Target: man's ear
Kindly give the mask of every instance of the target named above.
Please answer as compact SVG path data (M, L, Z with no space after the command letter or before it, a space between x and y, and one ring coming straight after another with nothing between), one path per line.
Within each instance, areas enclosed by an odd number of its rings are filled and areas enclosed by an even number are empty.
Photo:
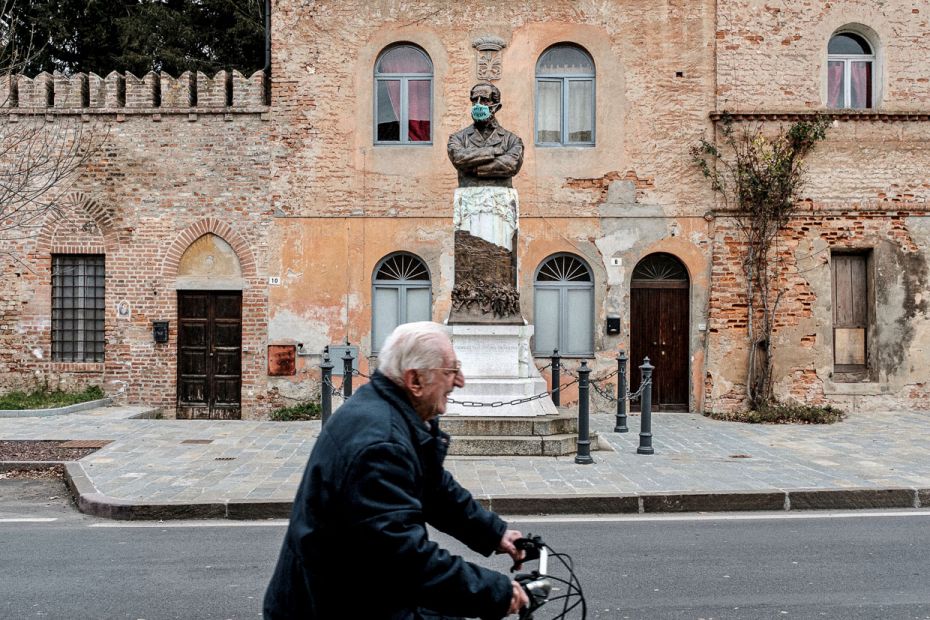
M420 372L414 369L408 369L404 371L403 378L404 384L408 392L415 397L419 397L422 393L424 385Z

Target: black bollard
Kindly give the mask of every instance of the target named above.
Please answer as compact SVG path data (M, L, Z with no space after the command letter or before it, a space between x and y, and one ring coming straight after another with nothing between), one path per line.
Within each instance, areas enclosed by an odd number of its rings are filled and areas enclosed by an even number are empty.
M594 461L590 454L589 411L589 375L591 371L584 360L583 360L579 369L579 413L577 451L575 459L575 464L592 464Z
M626 401L627 397L627 380L626 376L628 359L623 350L620 350L617 357L618 369L617 404L616 422L614 432L625 433L629 431L627 424L627 405Z
M646 385L642 392L641 399L641 429L639 437L640 441L637 450L637 454L654 454L654 450L652 444L651 419L652 391L651 380L654 368L650 363L648 357L644 357L644 364L640 366L641 371L642 385Z
M557 349L554 349L551 360L551 395L553 403L556 407L560 406L560 357Z
M329 355L329 351L328 347L324 347L323 358L321 365L322 380L321 391L321 421L324 426L332 414L332 384L331 382L333 365L330 360Z
M351 351L348 347L348 340L346 343L347 348L345 354L342 359L343 361L343 397L347 400L352 395L353 387L352 379L353 377L353 359Z

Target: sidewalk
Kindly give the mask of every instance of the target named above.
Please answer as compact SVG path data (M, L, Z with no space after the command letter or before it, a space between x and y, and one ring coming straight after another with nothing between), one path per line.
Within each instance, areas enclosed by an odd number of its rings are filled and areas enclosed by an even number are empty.
M450 457L445 464L461 484L501 514L658 512L740 510L833 509L930 506L930 412L885 412L851 415L843 422L828 426L750 425L714 421L692 413L658 413L653 415L654 455L637 455L639 417L629 417L630 433L613 433L614 415L592 414L591 426L613 450L593 452L594 465L576 465L572 457ZM147 411L141 406L100 407L63 416L0 419L0 440L113 440L109 445L67 467L68 480L80 509L88 514L117 519L216 518L286 518L320 422L189 421L129 419Z

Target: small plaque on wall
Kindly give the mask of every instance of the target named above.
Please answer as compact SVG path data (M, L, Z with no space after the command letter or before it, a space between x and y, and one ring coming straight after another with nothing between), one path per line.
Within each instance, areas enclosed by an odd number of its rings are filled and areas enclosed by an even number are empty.
M268 376L291 376L296 375L296 345L268 345Z

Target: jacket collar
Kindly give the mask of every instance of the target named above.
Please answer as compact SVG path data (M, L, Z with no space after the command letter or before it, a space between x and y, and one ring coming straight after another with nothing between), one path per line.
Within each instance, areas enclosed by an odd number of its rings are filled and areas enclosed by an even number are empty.
M479 130L476 128L474 124L468 127L467 136L470 141L480 146L500 144L504 138L503 131L495 117L487 124L494 129L485 139Z
M448 436L440 430L436 419L430 420L426 425L417 414L404 391L395 383L379 371L375 371L371 377L371 383L377 392L396 409L400 412L402 417L411 429L414 438L417 444L423 445L438 438L448 440Z

